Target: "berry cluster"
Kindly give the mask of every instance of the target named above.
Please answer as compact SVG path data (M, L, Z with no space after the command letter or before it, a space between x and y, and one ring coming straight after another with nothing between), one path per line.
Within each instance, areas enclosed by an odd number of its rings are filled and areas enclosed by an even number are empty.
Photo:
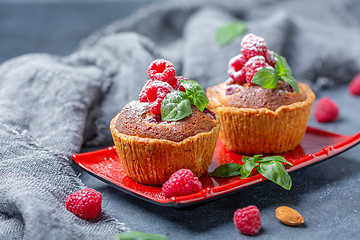
M235 82L242 83L248 82L250 85L253 77L259 70L265 67L270 68L275 67L275 63L274 55L273 51L269 50L266 43L264 39L252 34L248 34L242 39L240 54L234 57L229 61L228 74Z
M150 112L155 115L160 114L161 104L162 101L168 93L174 90L179 90L185 92L184 87L180 84L180 80L188 80L181 76L175 76L176 74L174 65L170 62L162 59L158 59L153 61L150 65L148 69L148 74L150 78L146 83L143 88L139 96L139 102L149 102L150 108Z

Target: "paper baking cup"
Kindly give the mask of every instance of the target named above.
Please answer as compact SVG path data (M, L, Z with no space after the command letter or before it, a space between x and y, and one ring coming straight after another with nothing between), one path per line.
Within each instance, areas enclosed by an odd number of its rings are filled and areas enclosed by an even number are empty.
M214 111L221 122L220 138L228 149L235 152L247 155L262 154L273 154L287 152L299 145L306 131L307 126L315 96L309 87L306 86L307 97L304 101L282 106L273 111L266 108L255 109L249 108L228 107L213 103L210 97L210 104L212 111Z
M195 176L199 177L206 172L212 160L213 155L220 129L220 123L217 119L217 124L210 132L200 133L194 136L187 138L180 142L173 141L139 137L126 135L121 133L115 128L115 124L119 115L118 115L110 122L110 128L117 152L122 165L127 175L136 182L143 184L159 186L169 179L170 175L180 169L189 169L193 172Z

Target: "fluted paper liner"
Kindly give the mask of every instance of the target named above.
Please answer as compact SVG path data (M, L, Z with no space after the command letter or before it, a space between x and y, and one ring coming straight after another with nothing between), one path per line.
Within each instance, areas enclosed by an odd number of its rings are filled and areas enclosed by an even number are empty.
M228 149L232 151L248 155L261 154L272 154L290 151L299 145L305 134L313 103L315 99L315 95L308 86L304 84L304 89L307 93L307 97L304 101L298 102L288 105L281 106L274 111L264 108L257 109L247 108L228 107L220 104L216 100L216 91L208 89L207 94L210 100L210 109L215 112L221 123L220 138Z
M193 172L195 176L199 177L205 173L211 163L220 129L220 123L218 119L216 126L209 132L200 133L187 138L180 142L165 140L148 138L144 138L122 134L115 127L115 123L119 115L118 115L110 122L110 128L117 152L123 167L127 175L135 181L143 184L159 186L169 179L170 175L178 170L184 168L189 169Z

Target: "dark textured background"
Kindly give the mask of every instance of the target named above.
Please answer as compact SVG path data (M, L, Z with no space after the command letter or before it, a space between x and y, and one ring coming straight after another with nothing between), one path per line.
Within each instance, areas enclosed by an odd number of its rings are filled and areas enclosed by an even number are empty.
M293 187L291 191L286 191L271 183L266 183L228 197L191 209L177 209L160 207L128 195L117 190L81 171L78 167L74 166L84 183L89 187L95 188L103 194L103 208L133 230L163 234L172 239L244 239L249 237L240 234L232 223L233 212L240 206L245 206L251 204L257 205L261 212L263 227L256 239L360 239L360 233L359 227L360 223L360 172L359 145L342 154L316 165L290 174L293 180ZM100 27L120 18L124 18L151 1L140 0L134 1L64 1L20 2L0 1L0 62L29 52L44 52L64 56L74 51L81 40ZM340 108L340 117L336 122L327 124L319 124L311 117L309 125L341 134L351 135L360 131L360 98L348 95L346 84L336 88L320 91L317 96L331 96L338 104ZM296 208L305 218L305 225L298 227L287 227L278 222L273 213L277 206L286 205ZM350 10L360 22L360 2Z

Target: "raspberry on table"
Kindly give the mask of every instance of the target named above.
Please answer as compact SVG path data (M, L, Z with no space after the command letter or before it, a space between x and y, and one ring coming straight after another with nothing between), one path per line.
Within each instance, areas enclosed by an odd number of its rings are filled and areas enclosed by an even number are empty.
M264 39L253 34L247 34L243 39L241 45L241 52L247 60L255 56L261 56L265 57L267 53L268 49L267 45Z
M246 72L246 81L250 84L252 84L251 81L254 75L261 69L267 66L267 64L265 58L262 56L257 56L250 58L246 63L244 67L244 68Z
M336 120L338 116L339 112L337 104L328 97L323 97L319 99L315 106L314 112L314 116L317 121L320 122L331 122Z
M153 115L161 114L161 104L166 95L170 92L174 90L167 82L158 81L154 80L156 81L150 81L149 85L145 88L145 92L149 103L150 111Z
M246 58L241 54L238 55L229 60L228 74L233 80L237 82L242 83L246 82L246 80L244 66L246 62Z
M360 95L360 74L356 75L350 83L348 89L351 94L356 95Z
M185 195L198 192L202 189L202 185L198 178L194 176L191 170L187 169L181 169L171 175L168 181L165 182L162 187L162 191L165 196L165 197L178 196Z
M84 219L89 220L95 219L99 217L101 213L101 209L102 197L101 193L93 189L89 188L85 188L69 195L66 199L65 203L66 207L67 210L73 213L77 216Z
M246 207L236 210L234 214L233 219L235 225L243 234L250 235L257 235L261 227L261 221L259 209L255 206L251 205Z
M148 74L150 78L150 79L160 81L167 82L172 86L176 83L175 74L175 69L174 65L170 62L166 60L162 59L155 59L150 65L148 69Z

